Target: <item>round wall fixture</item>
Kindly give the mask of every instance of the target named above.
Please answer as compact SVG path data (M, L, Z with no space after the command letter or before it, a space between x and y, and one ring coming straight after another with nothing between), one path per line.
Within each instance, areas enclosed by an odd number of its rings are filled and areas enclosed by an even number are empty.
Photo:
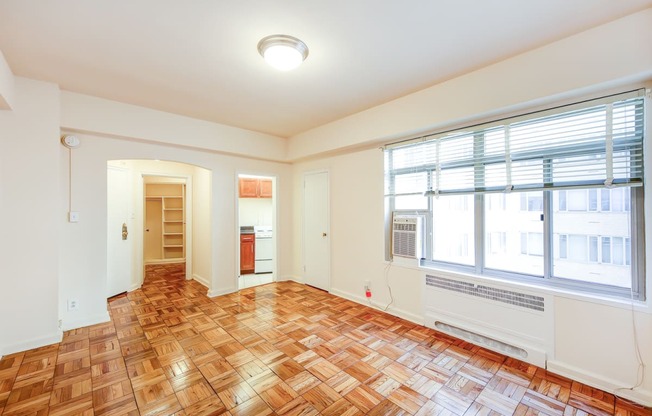
M276 34L268 36L260 40L258 44L258 51L264 58L266 62L275 68L284 71L288 71L297 67L307 58L309 51L307 45L297 38L287 35Z
M66 135L61 138L61 143L66 147L72 149L78 147L80 144L80 139L73 135Z

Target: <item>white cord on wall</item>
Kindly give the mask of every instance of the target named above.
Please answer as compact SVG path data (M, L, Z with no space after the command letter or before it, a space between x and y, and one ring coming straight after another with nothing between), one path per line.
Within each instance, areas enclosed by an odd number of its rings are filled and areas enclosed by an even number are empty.
M386 311L388 310L388 309L394 302L391 286L389 283L389 271L391 267L392 263L391 259L387 264L384 271L385 281L386 284L389 291L390 298L390 302L381 310Z
M68 207L68 212L72 212L72 148L68 147L69 159L69 169L68 173L69 177L69 187L68 192L69 190Z
M638 361L637 375L636 382L633 386L620 388L614 390L614 394L617 396L619 391L627 390L632 391L642 385L644 381L645 377L645 368L646 366L641 353L640 348L637 329L636 320L636 316L634 302L635 302L633 288L630 288L630 300L631 312L634 347L637 361Z

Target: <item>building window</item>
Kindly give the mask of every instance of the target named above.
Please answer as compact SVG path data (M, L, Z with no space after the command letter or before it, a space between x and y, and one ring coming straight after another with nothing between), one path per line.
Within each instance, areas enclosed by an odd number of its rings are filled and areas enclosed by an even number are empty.
M597 200L597 196L598 190L596 189L589 189L588 192L588 210L592 212L598 211L597 210L598 205ZM561 192L563 191L558 191Z
M616 96L499 121L385 146L385 194L388 213L398 211L424 216L426 227L424 266L445 267L481 275L535 279L545 284L571 287L575 289L628 296L631 288L640 300L644 294L644 259L635 256L640 250L635 245L643 240L643 162L644 98L641 90Z
M610 194L609 190L605 189L601 189L600 191L601 197L601 211L607 212L611 210L611 203Z
M589 262L594 263L598 262L598 237L596 236L589 236Z

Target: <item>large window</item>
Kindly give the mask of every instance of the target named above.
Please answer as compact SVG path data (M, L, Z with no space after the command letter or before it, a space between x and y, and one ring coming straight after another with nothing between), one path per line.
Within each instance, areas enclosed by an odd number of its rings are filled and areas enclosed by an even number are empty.
M423 265L450 268L482 275L534 280L547 284L589 291L642 298L644 293L643 216L643 165L644 99L641 91L628 93L577 104L390 145L385 147L385 190L387 211L423 215L427 227Z

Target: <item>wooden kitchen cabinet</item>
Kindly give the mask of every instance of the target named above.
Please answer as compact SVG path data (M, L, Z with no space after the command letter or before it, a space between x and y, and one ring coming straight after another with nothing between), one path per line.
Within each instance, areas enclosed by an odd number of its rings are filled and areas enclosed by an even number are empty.
M259 182L259 197L262 198L272 198L272 180L270 179L260 179Z
M240 274L247 274L254 273L255 269L255 238L254 234L240 234Z
M257 198L258 196L259 179L255 178L240 178L239 183L239 196L242 198Z
M240 198L272 198L272 179L244 178L239 178L239 194Z

